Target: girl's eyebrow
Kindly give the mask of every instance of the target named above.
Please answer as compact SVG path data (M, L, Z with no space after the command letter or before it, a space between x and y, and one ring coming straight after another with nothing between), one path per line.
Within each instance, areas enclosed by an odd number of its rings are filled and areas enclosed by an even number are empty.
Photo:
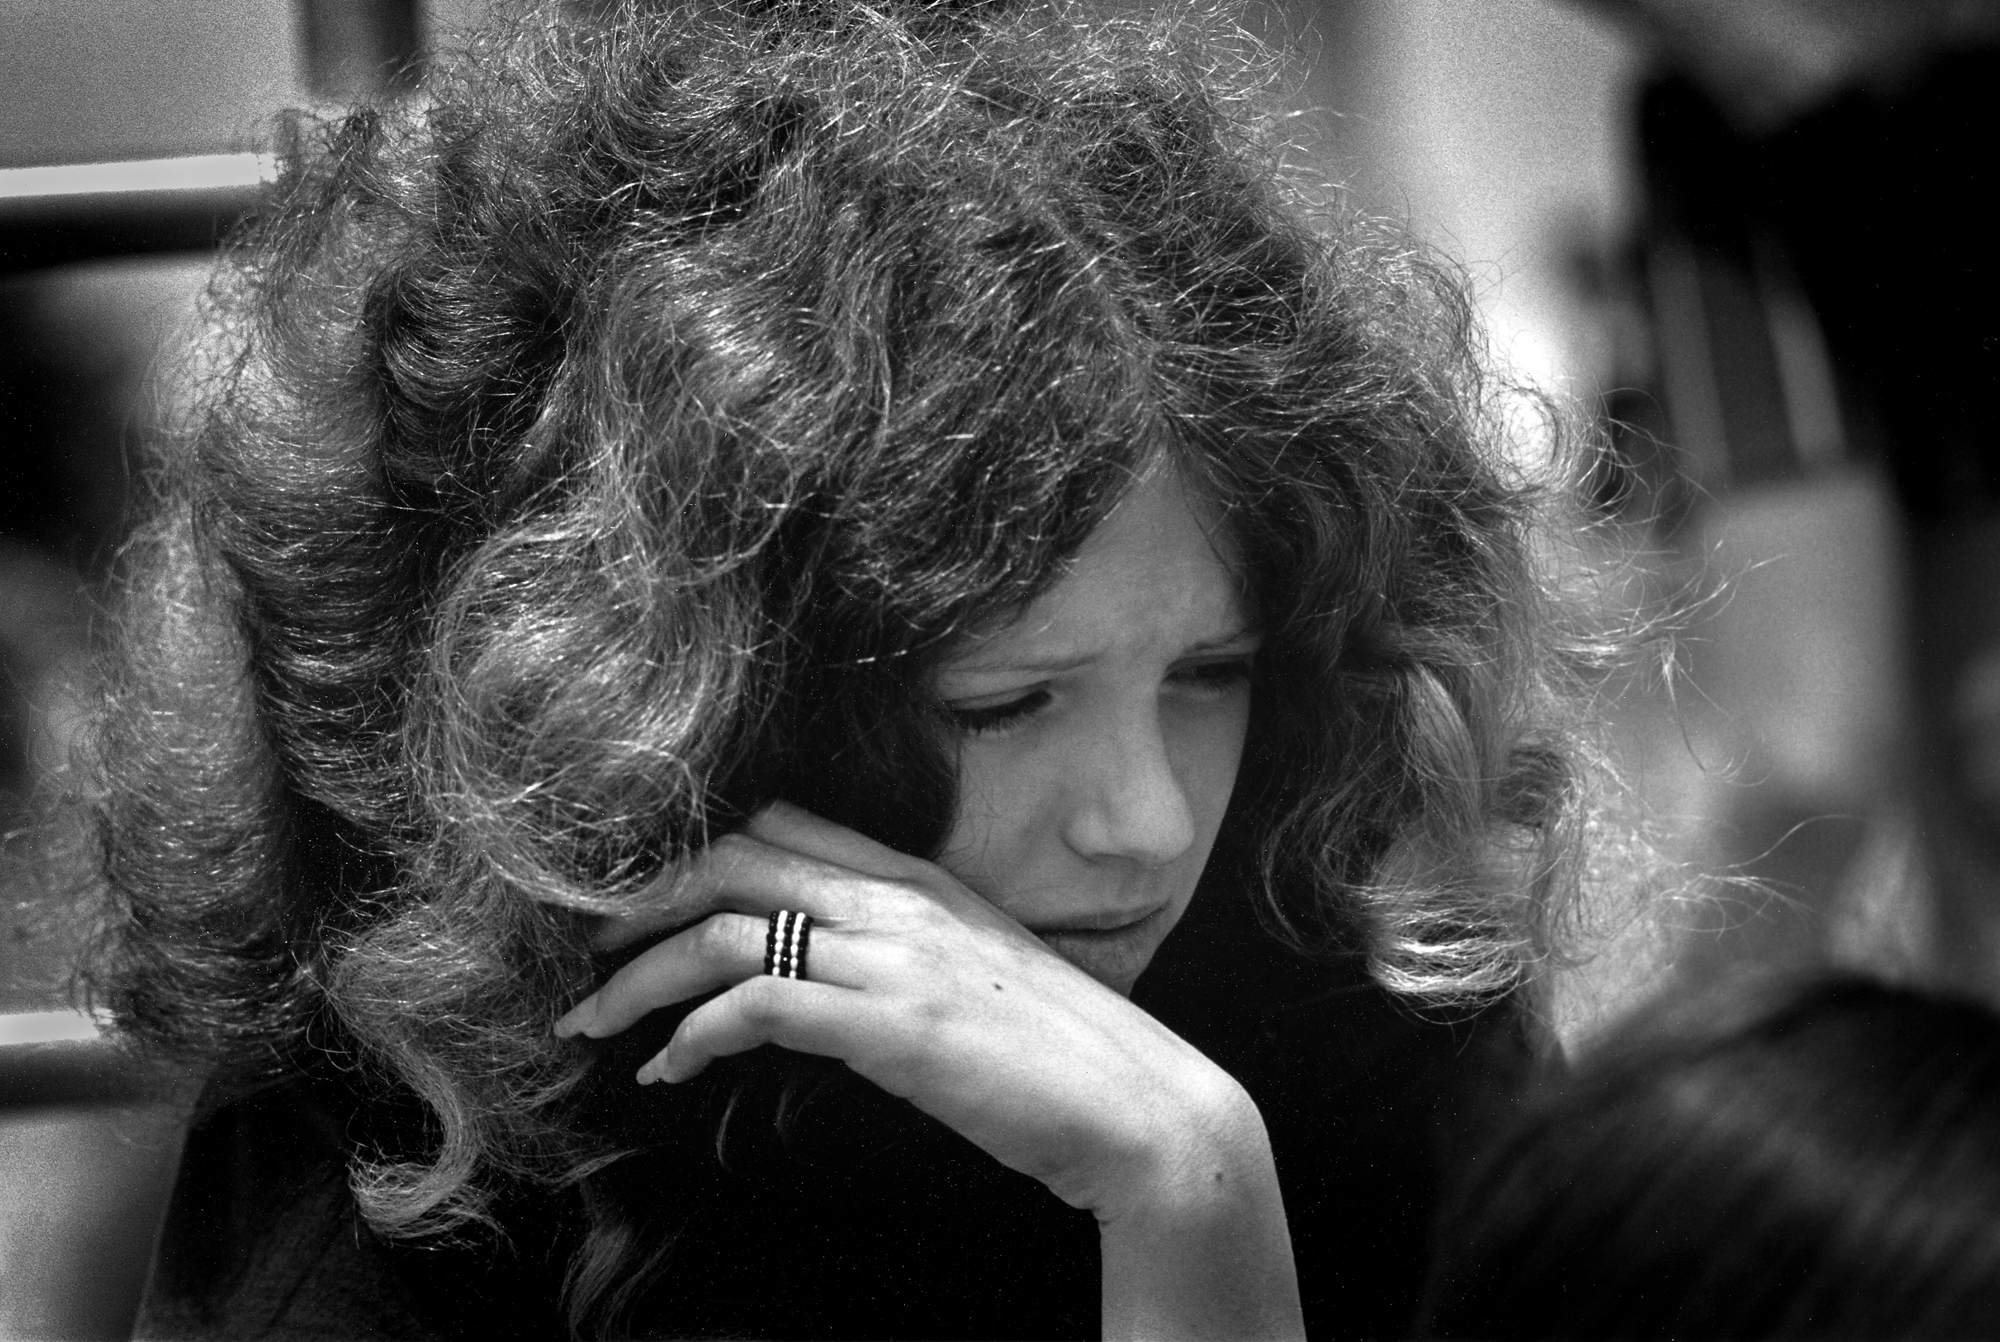
M957 664L947 661L939 667L939 674L974 675L1007 674L1058 674L1083 666L1094 659L1095 653L1074 654L1066 652L1056 652L1044 658L1031 657L1003 662ZM1263 637L1261 628L1253 623L1246 623L1233 632L1202 640L1185 648L1180 655L1184 657L1205 655L1220 650L1234 650L1237 645Z
M1095 654L1075 654L1057 653L1045 658L1032 658L1002 662L957 664L947 661L939 667L940 674L977 675L998 674L1014 674L1030 672L1053 674L1075 669L1092 661Z
M1201 641L1190 646L1184 651L1183 656L1202 654L1223 649L1234 650L1236 645L1254 641L1261 641L1263 634L1262 626L1247 621L1236 632Z

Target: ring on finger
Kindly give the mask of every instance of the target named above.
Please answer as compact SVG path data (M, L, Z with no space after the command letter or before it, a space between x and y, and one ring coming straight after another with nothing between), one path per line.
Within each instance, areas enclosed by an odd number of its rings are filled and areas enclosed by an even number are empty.
M763 974L776 977L798 979L805 979L810 934L813 924L811 916L802 912L780 909L769 914Z

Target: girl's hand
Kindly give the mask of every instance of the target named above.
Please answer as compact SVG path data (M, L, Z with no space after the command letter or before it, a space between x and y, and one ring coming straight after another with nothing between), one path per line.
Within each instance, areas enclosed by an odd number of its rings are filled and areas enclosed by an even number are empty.
M639 1081L680 1081L700 1073L713 1058L769 1044L840 1058L862 1075L942 1121L1010 1167L1037 1178L1073 1205L1115 1218L1149 1185L1255 1118L1254 1108L1232 1078L1147 1014L1057 956L1025 929L935 865L897 852L782 802L765 809L739 834L721 839L675 877L660 912L611 923L597 937L599 948L612 951L668 926L700 920L634 959L556 1024L559 1035L612 1036L652 1011L719 989L727 989L688 1015L663 1051L641 1068ZM768 913L784 907L812 915L807 980L782 980L763 974Z
M1232 1078L1145 1012L1060 958L1017 923L932 863L901 854L790 805L774 804L673 877L659 911L612 922L597 937L600 948L614 951L668 927L694 923L633 959L556 1024L559 1035L612 1036L662 1007L722 989L685 1018L663 1051L640 1068L640 1082L694 1077L715 1058L769 1043L833 1057L943 1122L1011 1168L1031 1176L1099 1219L1104 1263L1104 1330L1107 1337L1276 1337L1302 1334L1290 1243L1265 1129L1252 1100ZM805 980L763 974L769 914L781 908L813 916Z

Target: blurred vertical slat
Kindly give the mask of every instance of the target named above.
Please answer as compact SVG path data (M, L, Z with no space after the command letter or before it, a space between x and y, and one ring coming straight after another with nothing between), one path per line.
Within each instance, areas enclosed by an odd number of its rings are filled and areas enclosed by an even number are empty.
M297 12L265 0L201 0L166 6L147 0L90 0L89 5L0 5L0 355L0 646L0 728L0 790L0 833L22 822L22 796L35 786L51 721L60 717L62 668L79 660L86 580L109 559L121 515L128 448L143 439L152 411L143 392L162 337L178 331L207 266L203 256L259 198L270 165L251 153L276 109L311 99L330 101L397 93L417 72L421 31L414 3L301 4ZM179 1150L190 1090L148 1075L102 1040L17 1040L4 1028L59 1004L71 920L8 847L0 853L0 1008L30 1015L0 1018L0 1339L129 1337Z
M423 47L423 25L418 0L296 0L302 80L315 98L331 102L352 102L402 92L413 86L420 70Z

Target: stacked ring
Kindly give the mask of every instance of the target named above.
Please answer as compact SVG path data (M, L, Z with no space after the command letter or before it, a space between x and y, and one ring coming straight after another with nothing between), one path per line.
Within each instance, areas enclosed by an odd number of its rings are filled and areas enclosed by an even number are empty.
M813 921L808 914L788 910L778 910L770 913L763 973L775 977L801 979L805 977L809 937Z

